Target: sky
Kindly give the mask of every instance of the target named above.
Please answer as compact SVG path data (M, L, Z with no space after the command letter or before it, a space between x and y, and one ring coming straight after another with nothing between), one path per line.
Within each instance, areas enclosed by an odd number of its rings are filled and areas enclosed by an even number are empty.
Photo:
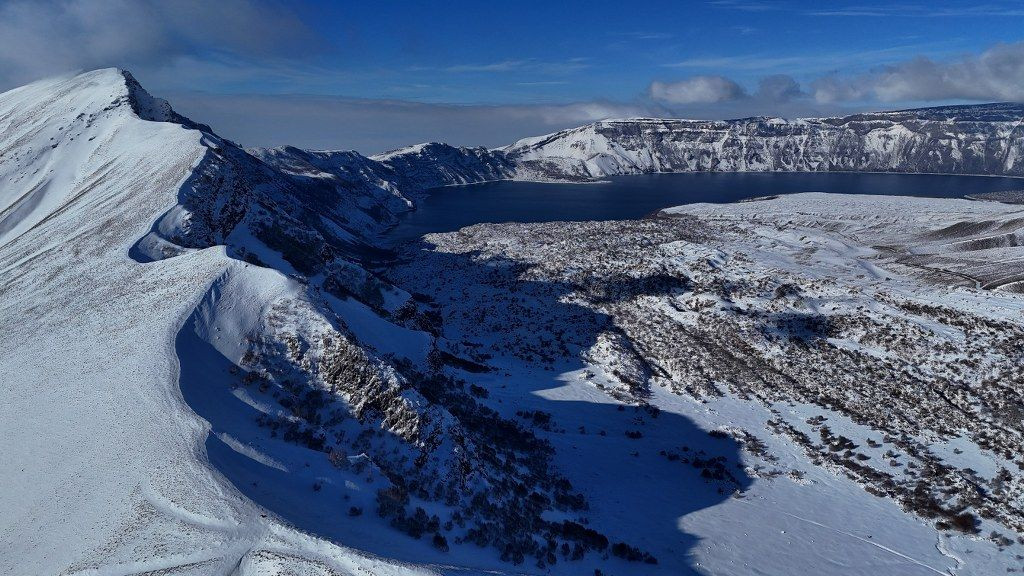
M709 0L699 1L426 1L127 0L0 0L0 91L48 76L109 66L128 68L152 94L169 99L176 110L247 146L293 145L321 149L352 149L371 154L423 141L492 146L606 118L645 116L704 118L733 118L760 115L817 116L954 103L1024 100L1024 2L995 0L910 2L888 1Z

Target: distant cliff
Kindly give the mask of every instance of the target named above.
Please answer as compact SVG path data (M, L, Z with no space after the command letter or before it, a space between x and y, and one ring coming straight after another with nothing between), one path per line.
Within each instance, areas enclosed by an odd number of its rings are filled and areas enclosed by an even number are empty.
M986 104L864 114L835 118L808 119L754 118L725 121L638 119L604 121L539 137L524 139L502 150L516 164L520 174L585 177L658 172L731 171L858 171L1024 175L1024 104Z
M1005 175L1024 175L1024 105L1003 103L859 114L845 117L789 120L763 117L724 121L653 119L607 120L539 137L527 138L501 149L455 147L437 143L421 144L370 157L351 151L307 151L292 147L250 150L253 155L305 186L313 183L336 192L340 203L348 205L354 231L378 232L394 222L397 215L412 208L416 199L429 188L507 179L532 180L588 180L613 175L667 172L788 171L849 171Z

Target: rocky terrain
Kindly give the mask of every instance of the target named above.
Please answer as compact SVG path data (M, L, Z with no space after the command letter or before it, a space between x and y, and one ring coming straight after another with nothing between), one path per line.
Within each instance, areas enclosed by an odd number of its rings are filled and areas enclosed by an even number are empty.
M1017 173L1018 109L995 105L789 122L763 119L720 123L638 120L605 122L491 151L427 143L376 156L286 148L246 151L148 94L126 71L109 69L35 83L0 95L0 450L11 460L0 499L0 572L15 574L421 574L425 573L684 574L690 573L989 574L1017 570L1022 550L1021 418L1021 214L1017 206L997 202L807 195L724 206L690 205L639 221L485 225L427 238L394 255L376 244L397 218L433 187L501 179L590 179L604 175L664 170L871 169Z
M751 423L711 417L717 432L734 439L759 463L749 470L753 478L801 480L803 473L780 466L767 444L773 436L800 446L813 464L846 477L942 530L980 535L1009 551L1024 531L1024 462L1021 458L1024 363L1017 343L1024 335L1018 284L982 280L997 260L1010 271L1024 253L1014 245L983 242L997 231L1013 234L1024 226L1020 209L958 201L824 195L820 193L722 206L679 207L647 221L480 225L449 234L428 235L428 251L397 271L404 285L424 287L451 329L476 353L556 366L563 357L576 357L585 368L582 378L611 396L638 406L659 406L657 388L702 402L719 397L763 407L769 417ZM953 455L935 446L960 442ZM986 453L983 469L974 457Z
M758 118L724 121L646 119L610 120L539 137L527 138L501 150L527 173L597 178L608 175L661 172L720 171L854 171L1024 175L1024 130L1020 123L1024 110L1020 104L992 104L859 114L847 117L802 119Z

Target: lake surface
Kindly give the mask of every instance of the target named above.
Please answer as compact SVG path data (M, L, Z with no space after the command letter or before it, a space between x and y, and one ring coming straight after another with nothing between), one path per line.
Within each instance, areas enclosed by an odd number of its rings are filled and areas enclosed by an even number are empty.
M653 174L609 177L607 183L563 184L504 181L434 189L415 211L402 216L397 226L386 234L386 243L394 246L416 239L427 233L453 231L477 223L603 220L640 218L666 207L697 202L727 203L754 197L809 192L960 198L971 194L1024 188L1024 180L1001 177L913 174L817 173L681 173L677 174Z

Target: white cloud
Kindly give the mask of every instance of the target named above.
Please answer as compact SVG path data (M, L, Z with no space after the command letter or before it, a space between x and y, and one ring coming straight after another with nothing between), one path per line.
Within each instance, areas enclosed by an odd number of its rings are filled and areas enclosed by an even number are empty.
M848 103L918 103L958 101L1024 101L1024 42L995 45L979 54L965 55L944 61L921 56L909 57L878 65L866 72L854 74L830 73L813 77L808 83L806 92L791 76L779 74L762 77L757 90L751 94L735 81L725 76L693 76L677 82L652 82L649 92L653 99L672 105L686 105L735 102L742 101L753 107L760 105L767 109L771 104L812 99L819 104ZM678 65L697 68L716 66L737 69L756 69L769 70L787 62L786 58L741 57L696 58ZM897 49L881 49L874 56L889 56L906 49L902 47ZM793 59L792 63L807 64L803 59Z
M787 9L785 5L777 1L767 2L732 0L711 0L707 3L714 6L748 12L767 12Z
M840 17L903 17L918 18L922 17L941 18L988 17L1017 17L1024 16L1024 10L1015 2L1007 2L980 4L974 1L969 1L947 6L923 5L862 6L834 6L824 9L810 10L802 13L811 16Z
M167 2L156 0L13 0L0 3L0 84L14 85L39 77L74 70L111 66L132 67L140 66L157 67L180 58L208 52L250 57L270 57L305 53L319 43L295 15L278 5L254 0L220 0L213 2L186 0Z
M976 0L946 0L941 3L896 3L891 5L869 4L846 4L839 2L821 2L825 6L810 8L803 3L774 0L767 2L760 2L748 0L709 0L709 4L720 8L748 12L784 11L804 16L819 17L887 17L922 18L1007 17L1017 17L1024 16L1024 12L1018 0L993 0L981 3Z
M948 50L948 44L943 41L930 41L866 50L810 53L774 56L761 54L707 55L664 64L668 68L703 70L713 70L719 73L728 73L732 71L753 71L765 74L774 72L808 74L821 73L838 69L862 69L906 60L927 51L931 52Z
M1009 44L999 44L978 55L970 55L948 61L937 61L922 57L882 67L867 73L849 77L830 75L815 80L811 85L813 95L818 102L860 101L873 100L884 102L961 100L990 101L1024 101L1024 42Z
M657 40L667 40L673 38L673 35L669 33L654 31L634 31L630 32L611 32L610 35L624 38L630 40L646 41Z
M413 70L437 70L454 73L490 73L518 72L535 73L550 75L562 75L582 71L591 66L587 58L578 57L562 61L542 61L534 59L514 60L506 60L495 62L479 64L461 64L449 66L439 69L418 67Z
M746 96L744 89L734 81L722 76L702 75L684 79L680 81L667 83L658 81L652 83L649 90L650 96L655 100L670 104L680 105L714 103L736 100Z

